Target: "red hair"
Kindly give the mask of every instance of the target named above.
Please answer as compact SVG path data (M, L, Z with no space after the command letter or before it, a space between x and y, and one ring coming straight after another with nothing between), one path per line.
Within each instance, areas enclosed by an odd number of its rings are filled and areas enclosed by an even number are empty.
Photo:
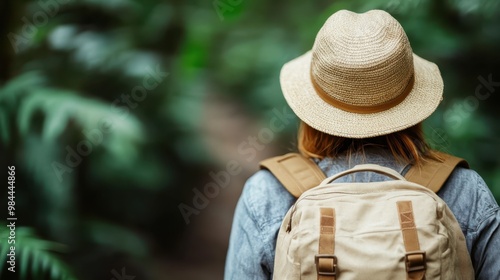
M427 159L435 159L440 160L434 151L432 151L426 142L424 136L421 123L401 131L396 132L386 135L369 138L357 139L347 138L330 135L319 131L311 127L305 123L301 121L298 134L298 148L300 153L309 158L317 158L321 159L327 157L334 158L341 154L347 153L348 155L358 152L364 152L364 148L370 146L375 146L385 148L390 150L395 159L401 162L408 163L412 162L418 165Z

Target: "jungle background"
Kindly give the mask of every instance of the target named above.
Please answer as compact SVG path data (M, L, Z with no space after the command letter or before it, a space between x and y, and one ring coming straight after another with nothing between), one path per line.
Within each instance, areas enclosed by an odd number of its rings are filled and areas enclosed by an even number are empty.
M291 112L280 93L279 72L283 64L311 48L316 32L334 11L345 9L361 12L374 8L387 10L402 23L415 53L438 64L445 82L445 98L436 113L424 123L427 136L433 147L465 158L483 176L496 198L500 200L500 116L498 92L500 88L500 8L497 0L370 0L265 1L261 0L170 1L152 0L39 0L1 0L0 6L0 175L2 188L0 192L0 279L221 279L234 208L246 179L257 170L259 160L295 149L297 120L284 119L283 112ZM8 272L7 253L8 166L15 166L16 273ZM283 121L278 132L269 129L273 117ZM227 181L217 174L234 170Z

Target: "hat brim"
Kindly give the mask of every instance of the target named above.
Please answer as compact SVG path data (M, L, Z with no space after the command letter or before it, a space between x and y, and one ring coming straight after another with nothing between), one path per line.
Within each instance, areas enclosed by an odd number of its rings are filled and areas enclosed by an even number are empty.
M393 133L415 125L427 118L434 112L442 99L443 89L443 81L437 65L413 54L414 64L414 84L413 88L406 98L397 105L387 110L375 113L364 114L348 112L337 108L324 101L316 92L310 79L311 50L303 55L285 64L282 68L280 75L280 82L283 94L287 102L295 114L303 121L313 128L328 134L350 138L369 138Z

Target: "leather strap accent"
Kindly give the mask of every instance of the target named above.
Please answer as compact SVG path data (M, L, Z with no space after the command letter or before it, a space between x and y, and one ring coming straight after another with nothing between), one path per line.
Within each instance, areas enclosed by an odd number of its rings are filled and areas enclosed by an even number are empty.
M405 174L405 178L409 181L419 184L437 193L444 184L453 171L457 166L461 166L466 168L470 168L468 164L464 159L440 152L437 152L438 156L443 159L443 162L438 161L434 160L428 160L421 166L412 166L410 170Z
M270 158L260 162L260 167L270 170L274 175L294 197L298 197L307 190L319 185L326 177L319 167L311 160L306 158L299 154L295 153L290 153L286 155Z
M335 246L335 232L336 228L335 215L335 209L331 208L320 208L320 229L319 246L318 253L315 257L315 261L317 270L317 280L336 280L338 271L337 266L337 259L334 254Z
M426 261L425 256L425 252L420 250L418 235L415 223L413 210L411 201L398 201L397 205L401 229L406 252L405 259L407 275L407 280L421 280L425 279Z
M324 101L333 106L337 108L348 112L355 113L366 114L375 113L387 110L397 105L403 101L408 95L412 91L414 83L414 75L412 75L407 84L404 90L398 95L394 98L388 101L381 104L370 106L363 106L348 104L336 99L324 91L317 83L311 73L311 81L317 95L321 97Z

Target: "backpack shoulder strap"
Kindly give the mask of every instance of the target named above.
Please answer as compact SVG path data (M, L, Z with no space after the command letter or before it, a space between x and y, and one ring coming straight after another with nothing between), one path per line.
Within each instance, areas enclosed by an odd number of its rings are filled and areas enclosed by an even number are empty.
M440 152L437 152L438 156L442 161L433 160L429 160L425 161L423 165L419 166L412 166L405 175L405 178L409 181L419 184L431 190L436 193L439 191L453 171L457 166L469 168L468 164L464 159Z
M284 186L293 196L297 198L304 192L320 184L326 177L320 168L311 160L297 153L289 153L287 154L267 159L260 162L260 168L268 169Z
M297 198L304 192L320 184L326 177L320 168L311 160L297 153L289 153L284 155L270 158L260 162L260 169L268 169L293 196ZM463 159L445 153L437 152L442 161L432 160L427 160L422 166L412 166L405 175L406 180L425 186L436 193L439 191L453 171L458 166L469 168L468 163Z

